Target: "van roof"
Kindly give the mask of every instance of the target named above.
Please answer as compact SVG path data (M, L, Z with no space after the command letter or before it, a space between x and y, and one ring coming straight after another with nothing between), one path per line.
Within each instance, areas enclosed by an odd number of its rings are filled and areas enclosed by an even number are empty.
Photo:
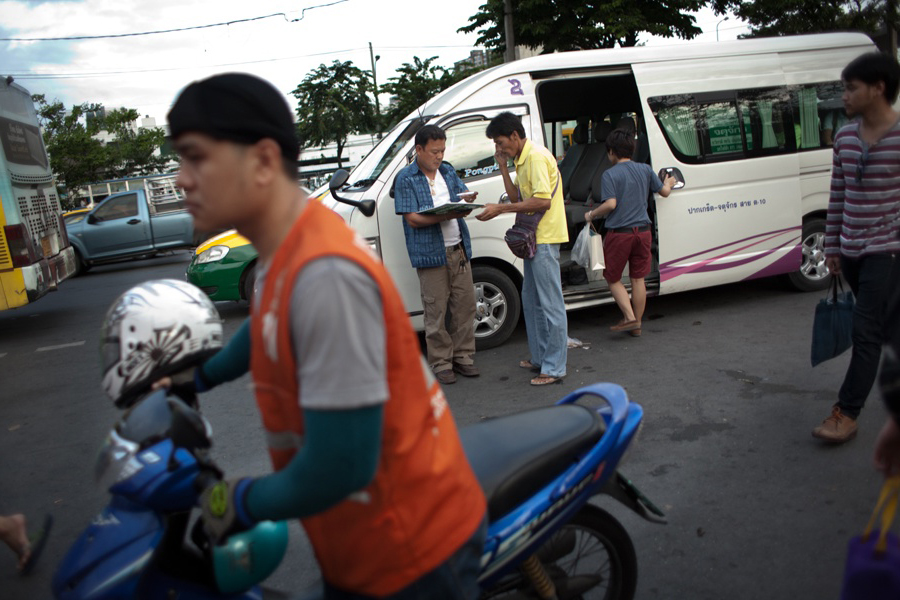
M548 54L531 57L504 64L485 70L459 82L436 96L426 104L423 115L443 114L459 102L459 92L479 89L490 82L510 75L565 70L575 70L640 63L685 60L710 57L745 56L749 54L783 53L834 48L847 48L874 49L874 44L867 35L860 33L829 33L821 34L759 38L717 42L697 42L664 45L575 51Z

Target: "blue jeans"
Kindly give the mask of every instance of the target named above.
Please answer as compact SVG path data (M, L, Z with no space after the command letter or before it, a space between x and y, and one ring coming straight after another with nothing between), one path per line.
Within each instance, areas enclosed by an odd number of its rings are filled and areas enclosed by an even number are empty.
M883 322L884 318L884 306L888 296L893 257L889 254L874 254L855 259L841 256L841 273L849 285L855 297L852 324L852 352L850 364L839 392L837 405L843 414L857 418L873 386L878 370L884 336Z
M562 292L558 244L538 244L535 256L531 259L524 259L524 278L522 292L522 299L529 349L531 356L530 361L541 369L541 374L557 377L566 376L567 346L567 316Z
M481 558L487 531L487 516L475 532L453 555L442 564L398 592L386 597L390 600L475 600L481 595L477 581L480 571ZM324 588L324 600L375 600L369 596L345 592L332 587L326 582Z

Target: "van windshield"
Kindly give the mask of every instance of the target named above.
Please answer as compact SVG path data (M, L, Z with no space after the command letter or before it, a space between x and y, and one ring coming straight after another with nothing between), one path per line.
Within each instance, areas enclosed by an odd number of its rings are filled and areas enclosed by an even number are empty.
M422 117L402 122L395 126L368 154L351 173L351 188L367 188L380 179L383 172L416 133L432 117Z

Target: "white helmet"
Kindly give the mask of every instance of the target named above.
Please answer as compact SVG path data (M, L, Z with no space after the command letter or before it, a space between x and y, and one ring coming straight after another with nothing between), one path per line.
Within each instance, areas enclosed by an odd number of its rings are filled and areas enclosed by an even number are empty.
M102 383L103 389L119 408L127 408L158 379L199 363L222 347L223 334L222 321L212 301L198 288L189 283L173 279L147 281L126 291L113 303L106 315L101 333Z

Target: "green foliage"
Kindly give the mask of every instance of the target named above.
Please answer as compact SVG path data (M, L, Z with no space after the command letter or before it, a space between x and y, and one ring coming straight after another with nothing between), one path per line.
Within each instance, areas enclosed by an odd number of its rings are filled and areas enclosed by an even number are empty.
M481 68L449 69L433 64L438 57L434 56L423 60L415 56L412 63L405 63L397 70L399 75L389 78L387 83L380 87L380 91L393 95L396 99L396 104L384 114L388 130L402 119L417 109L434 96L461 80L482 69Z
M691 13L706 5L709 0L602 0L598 1L570 0L518 0L512 3L514 35L516 45L526 46L533 49L541 48L543 53L624 46L635 46L641 32L660 36L691 39L702 33ZM469 20L469 24L457 30L466 33L478 32L479 36L476 43L501 53L505 52L504 13L504 0L487 0Z
M874 35L885 18L887 8L885 0L756 0L752 1L714 0L713 8L721 13L730 10L750 25L751 31L746 37L761 37L841 31L860 31Z
M343 148L349 135L374 130L376 117L373 100L369 95L372 87L370 73L361 71L350 62L335 61L329 66L322 64L305 78L291 93L298 101L296 112L298 119L297 132L303 147L319 146L333 142L337 144L338 165L341 165Z
M61 186L68 189L104 179L107 163L107 154L101 141L92 137L100 131L99 123L93 120L87 125L84 118L87 113L102 109L101 105L85 103L73 106L69 112L59 100L48 103L43 95L35 95L33 98L38 107L38 114L43 130L44 141L51 161L51 166Z
M161 128L135 130L130 126L140 117L135 109L116 109L107 114L104 123L104 128L115 136L115 140L106 145L108 156L108 178L112 179L136 175L146 175L162 172L169 161L168 157L154 154L165 142L165 131Z
M45 144L58 184L67 191L94 182L134 175L152 174L161 171L169 159L153 155L163 142L165 135L163 130L159 128L135 132L128 126L138 118L138 112L132 109L117 109L108 114L106 118L90 118L102 111L102 105L94 103L84 103L73 106L68 112L61 101L47 102L44 95L34 95L33 100L37 106ZM115 137L112 142L105 144L94 136L105 129Z

